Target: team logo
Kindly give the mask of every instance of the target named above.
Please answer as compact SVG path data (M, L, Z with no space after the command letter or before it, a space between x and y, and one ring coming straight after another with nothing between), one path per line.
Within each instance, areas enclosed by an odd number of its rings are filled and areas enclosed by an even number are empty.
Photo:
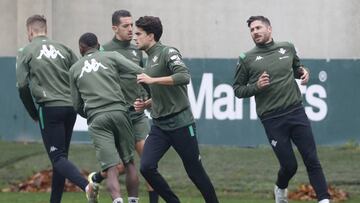
M54 151L58 150L55 146L51 146L50 148L50 152L54 152Z
M272 139L271 144L273 147L276 147L277 143L277 141L273 140Z
M137 54L135 50L133 50L132 53L134 56L137 56Z
M153 62L155 63L157 61L158 57L159 56L154 56L152 59Z
M58 57L56 56L60 56L61 58L65 58L60 52L58 49L57 51L53 45L49 45L49 49L47 46L48 45L43 45L42 48L42 50L40 50L40 54L37 58L37 59L41 59L43 55L44 56L50 59L50 58L54 59Z
M86 72L89 73L93 71L96 72L100 69L98 68L109 69L103 65L99 62L98 63L95 59L91 59L91 61L90 63L87 59L84 63L84 68L83 66L82 71L79 77L80 79L83 75L85 71Z
M261 56L257 56L255 60L255 61L262 60L264 58Z
M286 52L286 50L282 48L280 48L278 52L282 54L285 54Z

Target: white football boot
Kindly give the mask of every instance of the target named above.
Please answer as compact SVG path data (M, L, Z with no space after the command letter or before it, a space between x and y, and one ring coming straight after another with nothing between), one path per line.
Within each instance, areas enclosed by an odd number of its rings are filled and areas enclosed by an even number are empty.
M278 187L276 184L274 190L275 199L275 203L288 203L288 199L287 194L288 196L288 192L287 188L283 189L278 188Z

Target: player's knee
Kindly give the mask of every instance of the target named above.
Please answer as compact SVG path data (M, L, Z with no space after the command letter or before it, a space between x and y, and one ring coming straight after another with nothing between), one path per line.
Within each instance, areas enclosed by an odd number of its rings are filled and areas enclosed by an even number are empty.
M289 163L285 166L283 168L284 171L287 175L292 177L297 172L297 168L298 168L297 162L292 162L290 163Z
M61 157L53 157L55 158L51 160L52 162L53 168L56 169L62 168L65 163L66 160L67 162L67 158L65 157L59 156Z
M50 159L52 163L53 166L58 165L56 164L63 161L61 160L67 159L67 155L63 153L58 153L50 155Z
M154 171L155 173L157 169L156 165L152 164L148 162L141 162L140 168L140 172L143 176L147 176L154 173Z

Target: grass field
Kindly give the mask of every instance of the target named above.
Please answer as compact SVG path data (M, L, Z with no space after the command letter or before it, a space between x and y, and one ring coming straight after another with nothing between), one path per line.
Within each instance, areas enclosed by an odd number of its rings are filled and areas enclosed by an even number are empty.
M271 193L276 176L278 165L270 147L247 148L231 147L219 147L201 146L201 151L203 162L207 171L213 182L222 203L262 203L273 202ZM337 147L319 147L319 154L325 173L329 183L337 188L347 191L350 195L350 200L345 202L351 203L360 202L360 147L356 144L351 143L346 145ZM50 163L41 143L22 143L6 142L0 141L0 188L5 188L11 183L16 183L24 180L28 177L36 172L50 167ZM198 203L203 202L199 193L187 177L179 159L174 151L170 150L165 156L159 164L161 172L184 203ZM69 158L80 168L90 171L97 170L99 166L96 162L92 145L80 144L73 144ZM49 197L49 193L0 193L0 203L15 202L34 202L38 203L47 202ZM301 159L297 155L299 164L298 172L292 180L288 189L293 190L301 183L308 183L305 167L303 165ZM65 193L63 202L73 203L84 202L84 197L82 193ZM101 191L102 193L101 198L102 202L111 202L105 191ZM142 184L139 192L143 196L143 200L147 200L145 190ZM123 177L119 180L123 183Z

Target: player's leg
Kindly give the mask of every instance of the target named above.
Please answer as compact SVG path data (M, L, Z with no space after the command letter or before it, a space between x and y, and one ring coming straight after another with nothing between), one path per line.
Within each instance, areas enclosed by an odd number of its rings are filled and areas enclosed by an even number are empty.
M291 114L292 118L292 123L294 127L292 129L292 139L294 143L297 147L301 155L303 160L306 167L310 182L314 189L317 195L319 201L330 198L325 177L317 154L316 146L310 123L307 117L303 108Z
M67 114L64 122L65 132L65 147L67 155L68 155L70 147L71 140L72 138L73 128L75 124L76 120L77 113L75 111L73 107L65 107L66 109Z
M275 198L276 203L287 203L287 188L290 180L295 174L297 170L297 163L290 138L290 132L291 126L288 125L288 119L286 115L280 117L265 119L267 120L262 120L263 125L265 129L268 140L279 162L280 166L277 177L276 185L274 190Z
M113 119L115 144L123 164L124 164L126 173L125 172L126 178L126 187L127 189L129 202L136 203L138 202L138 196L139 180L136 167L135 166L134 161L135 145L132 125L127 113L122 111L118 111L113 113Z
M150 185L150 184L146 182L146 186L148 193L149 199L149 203L158 203L159 199L159 196ZM140 140L136 142L135 147L138 154L141 159L141 157L143 152L143 148L145 143L145 140Z
M110 166L106 171L107 175L106 186L108 190L109 191L112 198L114 200L117 198L121 197L120 190L120 185L118 179L118 175L119 177L118 171L116 167L117 166Z
M76 113L73 108L74 107L64 107L64 110L66 113L64 121L65 137L65 155L67 159L69 157L68 156L70 145L73 129L76 119ZM50 202L60 202L64 188L65 181L65 177L56 171L58 170L53 170L52 183L51 198Z
M67 118L67 107L44 107L42 106L39 108L40 122L39 122L43 140L45 147L53 166L52 190L51 197L51 202L60 202L66 177L72 182L78 186L85 191L88 181L81 175L79 171L67 158L67 148L65 127L64 123Z
M206 202L207 203L219 203L213 186L210 179L207 174L201 162L197 139L196 132L195 124L193 124L188 126L168 132L168 136L170 136L172 140L172 145L181 158L188 176L200 191Z
M107 191L109 192L113 200L117 199L121 197L120 185L118 179L118 172L116 167L121 161L119 157L115 142L114 133L114 127L112 119L111 112L105 112L107 113L102 113L96 116L91 122L89 126L89 132L93 142L94 148L95 146L96 157L100 164L102 171L106 171L108 176L110 171L110 176L106 180Z
M135 148L140 158L141 158L143 152L143 148L145 143L145 140L148 135L150 131L149 119L147 117L144 113L140 114L140 116L139 113L132 115L131 113L130 115L133 126L133 130L136 141L135 146ZM146 182L146 186L148 193L149 199L149 203L158 203L159 199L158 195L150 185Z
M161 129L153 125L149 134L145 142L143 152L141 159L141 163L140 170L141 173L147 181L162 198L167 202L177 203L181 201L178 198L170 188L168 184L158 171L158 163L159 161L167 151L170 147L170 140L168 136L164 134Z

